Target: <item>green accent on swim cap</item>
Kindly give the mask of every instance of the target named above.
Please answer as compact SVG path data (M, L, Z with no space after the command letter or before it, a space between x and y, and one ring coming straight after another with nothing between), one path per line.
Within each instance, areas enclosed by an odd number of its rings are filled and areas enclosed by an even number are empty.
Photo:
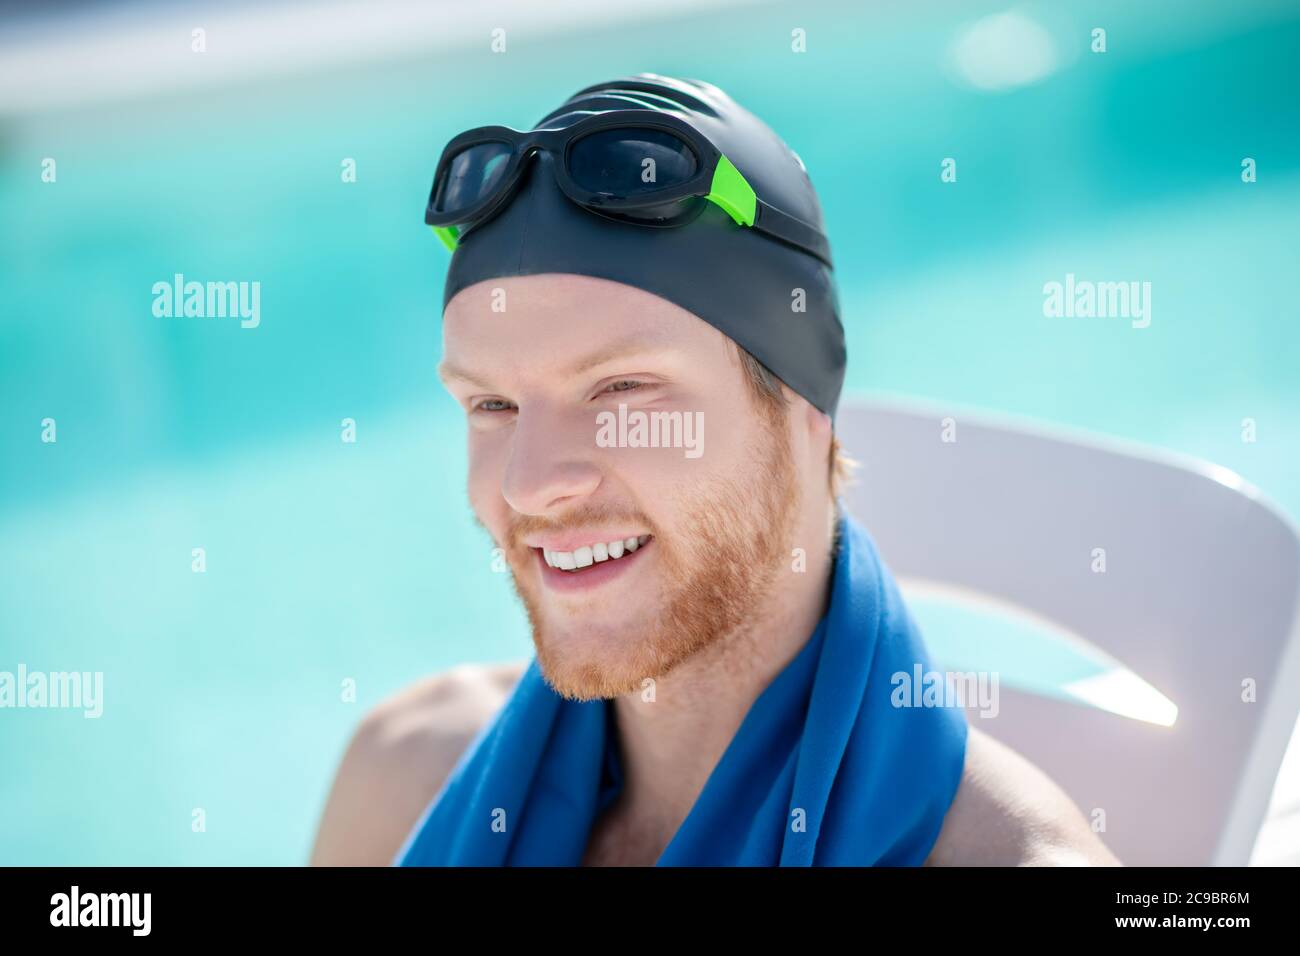
M721 207L739 224L751 227L755 220L757 198L753 189L743 176L724 154L719 159L711 185L711 190L706 198Z
M458 228L453 225L448 227L430 226L432 230L443 243L449 251L455 251L458 240Z

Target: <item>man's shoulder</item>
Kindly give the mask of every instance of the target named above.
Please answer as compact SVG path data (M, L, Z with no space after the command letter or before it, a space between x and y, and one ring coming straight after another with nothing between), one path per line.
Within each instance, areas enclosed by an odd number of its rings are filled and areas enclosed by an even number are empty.
M960 784L926 865L1020 866L1051 865L1112 866L1121 865L1087 823L1081 812L1055 782L1023 756L972 725L969 729L966 758Z
M497 714L529 663L523 660L503 663L461 665L417 681L376 705L360 722L341 761L322 816L311 861L315 865L387 865L477 733Z
M382 701L369 711L358 726L356 738L370 750L380 754L400 752L421 741L443 738L458 738L467 732L472 736L482 726L484 716L492 716L505 700L527 666L528 660L500 663L463 663L415 682Z

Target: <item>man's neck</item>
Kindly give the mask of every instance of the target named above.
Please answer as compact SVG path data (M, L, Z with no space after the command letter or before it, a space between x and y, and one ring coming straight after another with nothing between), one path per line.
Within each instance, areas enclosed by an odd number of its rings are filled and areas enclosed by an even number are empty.
M831 584L831 549L836 517L832 505L828 512L805 517L798 539L806 542L806 570L794 570L790 559L777 572L767 599L741 629L717 641L655 682L652 696L641 690L613 700L624 782L622 792L603 824L618 830L622 839L655 848L654 860L678 830L756 699L805 646L827 606Z

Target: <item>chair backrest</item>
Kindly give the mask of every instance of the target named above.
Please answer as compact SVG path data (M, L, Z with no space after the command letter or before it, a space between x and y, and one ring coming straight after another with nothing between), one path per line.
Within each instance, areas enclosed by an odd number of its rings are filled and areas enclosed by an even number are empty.
M1300 706L1300 540L1290 522L1232 472L1202 462L954 410L889 400L843 401L835 427L847 451L862 463L857 482L844 496L845 505L868 528L906 593L910 582L937 584L1016 606L1086 640L1140 676L1179 707L1172 727L1139 721L1066 700L1001 687L998 714L985 719L969 706L969 720L1029 758L1061 785L1087 816L1104 810L1105 831L1099 834L1124 863L1132 865L1243 865L1247 862ZM1104 549L1105 571L1100 573L1095 549Z

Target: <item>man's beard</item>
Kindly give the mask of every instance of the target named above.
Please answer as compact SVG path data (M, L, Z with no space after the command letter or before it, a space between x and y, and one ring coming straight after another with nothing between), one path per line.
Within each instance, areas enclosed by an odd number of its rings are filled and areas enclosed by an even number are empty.
M677 510L678 524L667 536L642 512L594 508L580 509L559 520L519 515L506 533L506 551L515 588L528 612L540 670L551 688L566 698L581 700L610 698L644 689L646 678L660 679L686 660L725 639L742 636L746 622L763 613L776 575L790 553L800 498L783 414L764 419L759 444L735 479L710 479L701 490L683 493ZM590 635L584 626L581 602L570 606L571 633L559 633L547 622L533 569L521 575L520 567L535 567L536 554L520 542L527 533L619 523L649 529L658 558L659 606L643 620L630 620L613 635Z

